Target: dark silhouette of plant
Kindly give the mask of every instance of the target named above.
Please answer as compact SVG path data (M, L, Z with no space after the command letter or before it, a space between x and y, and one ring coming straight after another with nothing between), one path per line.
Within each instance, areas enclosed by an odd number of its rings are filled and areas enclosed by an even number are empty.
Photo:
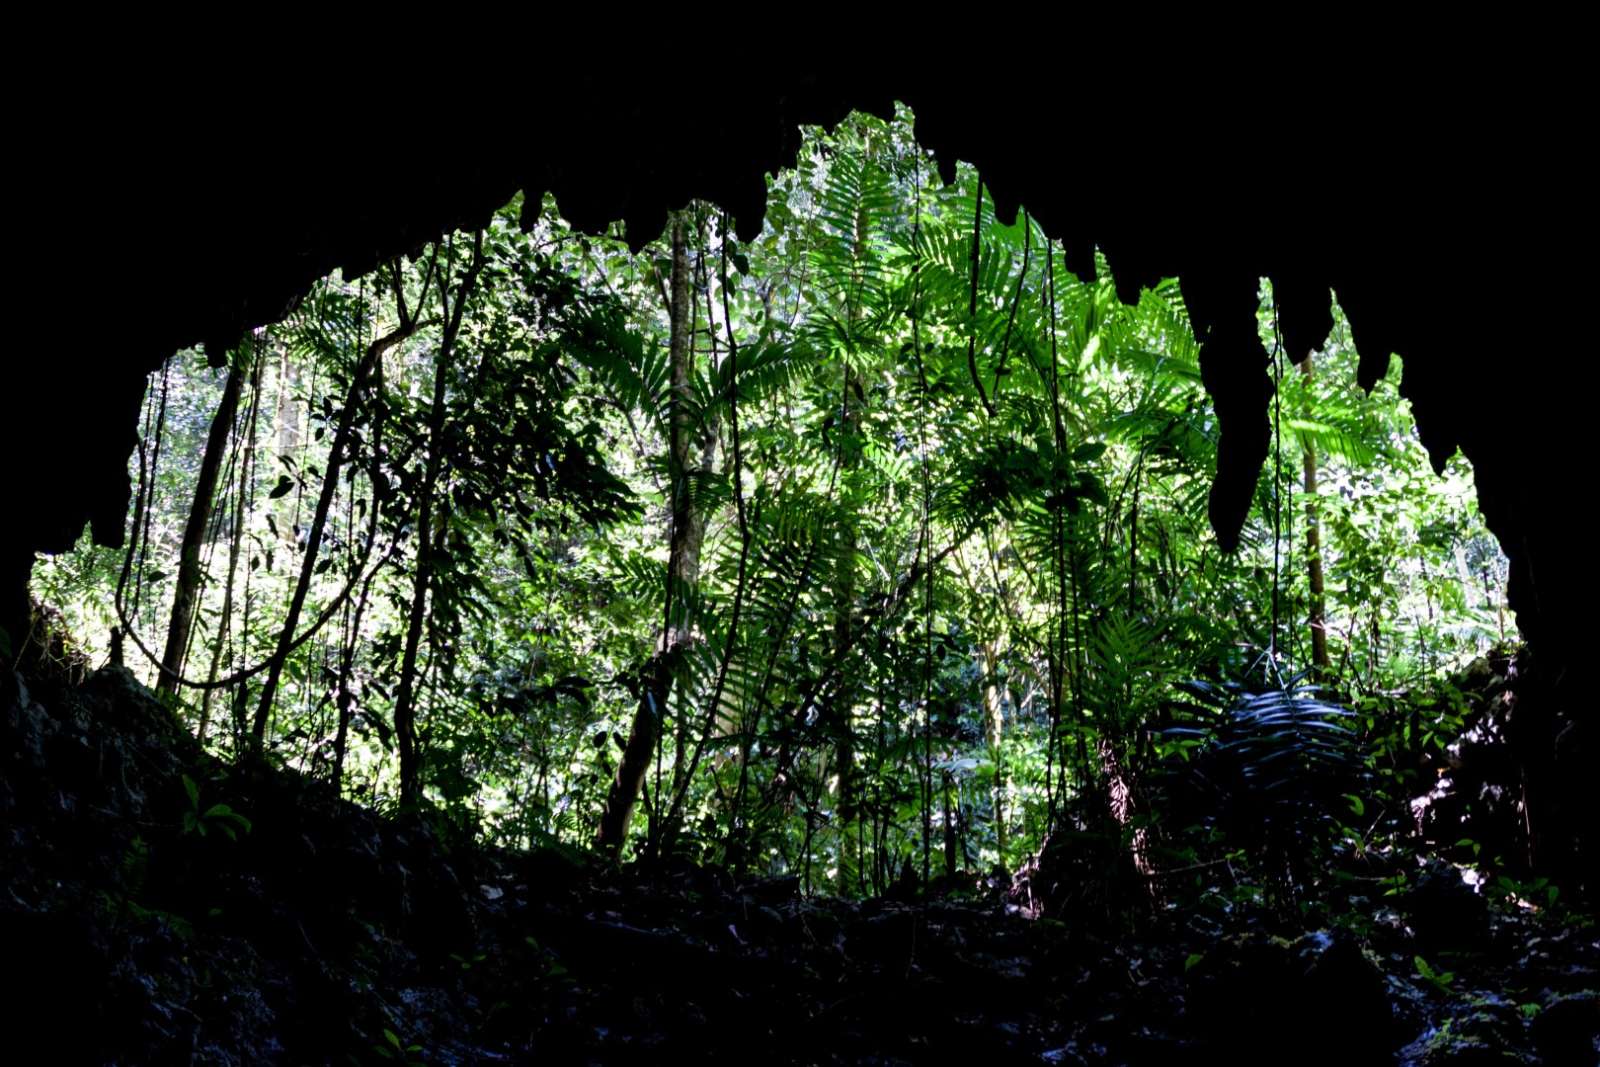
M1366 765L1355 731L1345 722L1356 714L1341 705L1318 698L1315 687L1301 685L1296 677L1256 693L1237 683L1184 682L1179 687L1196 699L1175 704L1174 710L1190 720L1163 731L1170 740L1189 741L1186 775L1212 803L1203 819L1227 844L1263 861L1270 875L1287 877L1292 887L1308 858L1321 847L1366 775Z

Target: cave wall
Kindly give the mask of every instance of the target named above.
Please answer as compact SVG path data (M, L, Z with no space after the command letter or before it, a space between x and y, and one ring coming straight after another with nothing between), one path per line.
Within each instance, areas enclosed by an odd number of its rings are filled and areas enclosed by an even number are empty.
M1565 120L1560 108L1460 86L1379 97L1365 106L1341 84L1293 91L1202 60L1181 83L1061 65L1024 70L775 67L693 92L667 58L596 72L593 62L539 65L453 83L430 95L279 76L210 82L173 72L121 82L86 113L30 115L26 132L48 157L21 230L43 292L26 311L38 322L6 371L18 412L0 427L13 508L0 538L0 625L26 617L25 581L35 551L66 551L89 523L99 544L120 544L129 495L126 473L145 376L176 349L202 342L217 359L247 329L279 319L317 278L336 268L358 275L451 229L477 226L520 190L534 206L548 190L572 225L594 232L621 218L636 245L660 234L667 212L698 196L728 208L745 238L761 227L766 175L794 161L802 124L833 124L854 108L889 116L897 99L914 109L918 137L949 179L958 158L977 165L1003 218L1024 205L1065 247L1068 267L1087 277L1101 248L1125 300L1164 276L1179 276L1201 348L1204 379L1224 431L1210 514L1220 542L1234 544L1268 445L1269 362L1255 329L1257 278L1273 278L1286 350L1297 361L1326 338L1331 290L1348 315L1368 387L1399 352L1421 437L1438 467L1459 447L1473 464L1485 517L1512 561L1512 607L1558 687L1566 687L1582 597L1576 527L1562 501L1573 472L1557 437L1576 420L1568 324L1551 305L1587 244L1580 169L1541 146Z

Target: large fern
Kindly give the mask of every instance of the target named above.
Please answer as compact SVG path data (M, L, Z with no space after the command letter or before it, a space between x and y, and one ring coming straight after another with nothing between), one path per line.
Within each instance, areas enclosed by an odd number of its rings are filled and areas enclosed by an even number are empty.
M823 298L813 306L801 333L815 350L841 357L861 369L888 311L891 277L888 259L889 244L885 224L898 204L889 174L862 153L838 153L830 158L818 197L817 234L811 248L814 283Z
M1173 706L1189 720L1164 731L1170 739L1199 741L1199 750L1188 769L1215 804L1210 817L1226 838L1242 846L1264 847L1278 860L1290 859L1319 842L1346 808L1345 795L1358 793L1367 770L1356 733L1350 724L1355 712L1319 698L1314 688L1289 683L1254 693L1238 685L1221 685L1192 681L1181 686L1193 699Z

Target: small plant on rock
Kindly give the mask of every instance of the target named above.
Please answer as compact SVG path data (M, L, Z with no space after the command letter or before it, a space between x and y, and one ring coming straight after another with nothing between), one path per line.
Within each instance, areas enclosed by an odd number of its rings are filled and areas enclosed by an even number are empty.
M205 837L214 832L223 834L231 840L237 840L240 833L248 833L252 828L251 821L225 803L216 803L202 808L199 786L192 777L184 773L182 780L190 805L183 815L181 832Z

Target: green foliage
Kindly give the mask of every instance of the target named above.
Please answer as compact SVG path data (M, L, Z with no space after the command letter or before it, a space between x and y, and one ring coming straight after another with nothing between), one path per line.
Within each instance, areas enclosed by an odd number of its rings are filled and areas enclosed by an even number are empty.
M1254 693L1237 684L1217 685L1191 680L1180 687L1197 699L1175 704L1175 711L1188 720L1164 731L1169 739L1199 741L1198 748L1184 748L1184 773L1198 780L1201 793L1212 798L1213 824L1228 846L1259 850L1270 863L1305 862L1314 850L1326 846L1367 776L1366 759L1351 723L1357 716L1347 708L1318 698L1313 688L1289 684Z
M183 774L182 781L189 804L182 817L181 832L205 837L212 833L224 834L229 840L237 840L240 833L249 833L253 827L251 821L224 802L202 805L199 786L189 775Z
M1455 976L1453 972L1435 970L1421 955L1413 956L1413 963L1417 974L1433 986L1440 992L1447 995L1451 993L1451 985Z
M395 1031L386 1027L382 1029L383 1043L372 1045L372 1053L381 1059L402 1062L408 1067L424 1067L424 1061L415 1057L422 1052L422 1046L418 1044L405 1044Z
M396 787L398 677L419 567L429 571L416 685L423 794L452 831L573 851L589 847L639 705L661 669L672 677L633 844L659 843L748 872L801 874L808 886L883 892L908 862L970 871L1017 863L1069 811L1181 855L1266 841L1277 856L1324 843L1370 799L1367 766L1397 795L1416 784L1416 750L1446 745L1464 710L1446 700L1413 724L1396 699L1505 634L1504 563L1473 508L1465 465L1429 472L1393 378L1361 395L1342 320L1309 378L1288 367L1280 380L1279 463L1264 472L1240 552L1221 555L1205 519L1218 438L1179 284L1168 278L1124 306L1102 260L1093 283L1076 279L1028 213L1003 226L970 168L941 188L908 123L852 116L830 132L808 132L797 168L771 179L766 228L738 243L709 205L686 208L693 301L692 379L676 398L705 454L688 490L704 528L693 581L673 583L671 621L686 637L666 654L672 419L667 247L659 241L632 257L617 234L575 234L546 203L523 233L515 203L484 228L481 285L465 310L455 356L441 371L439 287L459 284L471 236L457 235L358 279L326 278L283 321L246 339L235 356L253 372L235 421L206 543L203 586L185 676L235 680L213 692L182 689L182 712L207 745L242 754L264 659L277 644L326 471L342 463L295 647L268 726L267 751L369 803L390 803ZM35 588L105 655L118 585L136 636L161 631L173 592L174 559L222 378L186 355L154 381L141 424L130 556L85 546L36 568ZM1337 701L1300 687L1193 687L1194 706L1168 700L1176 679L1242 677L1262 648L1280 672L1308 665L1307 508L1318 520L1331 665L1316 678ZM191 785L185 832L235 838L250 822ZM1190 840L1163 768L1183 762L1213 813ZM391 337L365 389L350 380L372 345ZM333 457L334 428L348 403L355 414L346 455ZM434 459L430 529L415 528ZM1127 803L1115 816L1085 811L1121 790ZM1262 336L1273 338L1271 291L1262 292ZM1300 478L1307 455L1320 483L1313 500Z

